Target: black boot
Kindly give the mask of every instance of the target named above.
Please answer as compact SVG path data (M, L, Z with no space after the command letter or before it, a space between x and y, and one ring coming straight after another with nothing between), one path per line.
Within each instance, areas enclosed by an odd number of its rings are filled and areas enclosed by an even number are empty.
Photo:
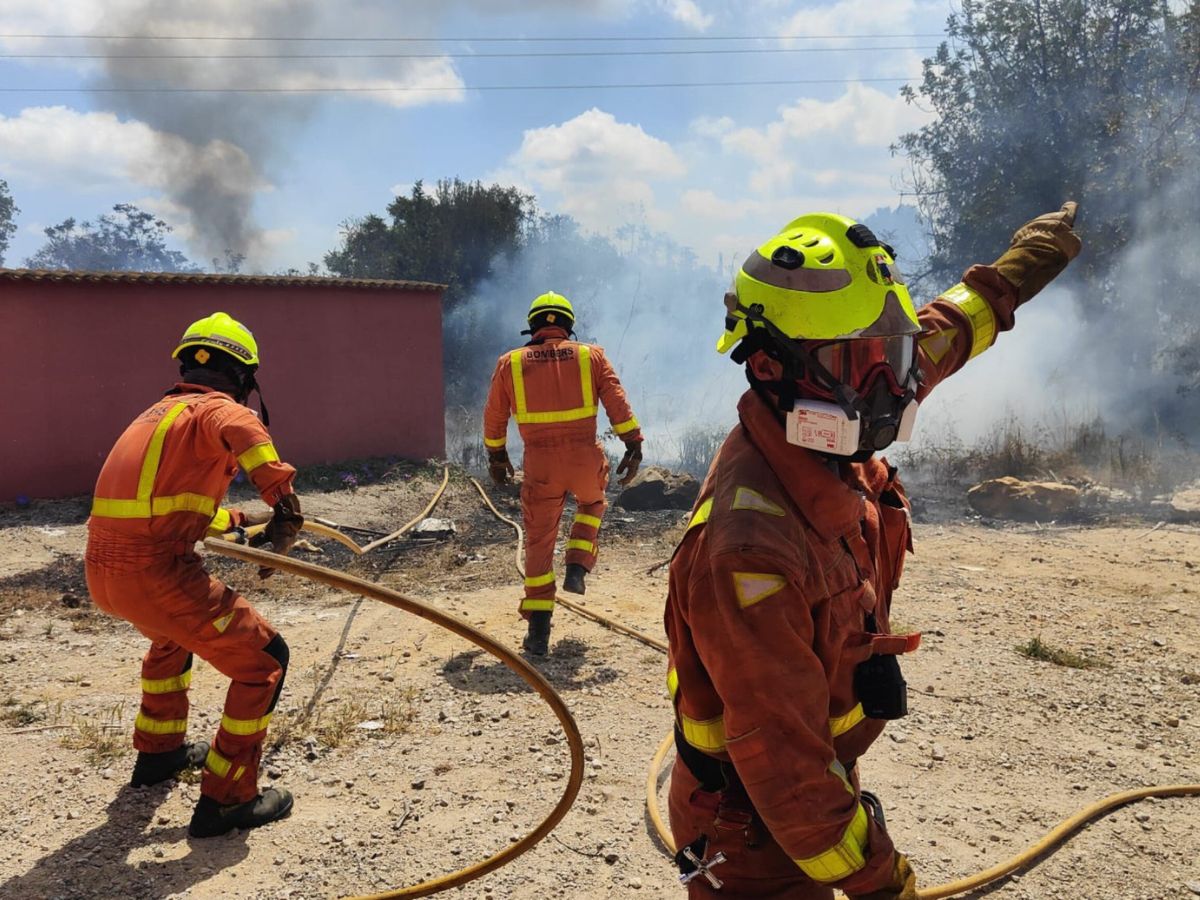
M286 817L293 807L293 797L286 789L269 788L252 800L238 804L222 805L212 798L202 795L194 811L189 827L189 835L198 839L222 835L236 828L255 828Z
M209 751L209 742L199 741L185 744L174 750L158 753L139 752L136 760L131 779L131 786L138 787L154 785L172 778L185 769L202 767Z
M533 656L547 656L551 625L552 611L535 611L530 613L528 621L528 629L522 645L525 652Z
M563 586L564 591L576 594L583 595L586 593L585 577L588 573L583 565L575 563L566 564Z

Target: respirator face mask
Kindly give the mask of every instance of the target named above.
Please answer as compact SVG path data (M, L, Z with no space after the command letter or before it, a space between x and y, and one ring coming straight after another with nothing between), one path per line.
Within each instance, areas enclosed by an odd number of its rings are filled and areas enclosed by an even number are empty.
M795 445L826 454L862 460L897 441L904 442L911 438L918 406L915 393L919 384L915 336L907 335L817 342L788 340L790 353L800 372L790 409L785 409L787 441Z

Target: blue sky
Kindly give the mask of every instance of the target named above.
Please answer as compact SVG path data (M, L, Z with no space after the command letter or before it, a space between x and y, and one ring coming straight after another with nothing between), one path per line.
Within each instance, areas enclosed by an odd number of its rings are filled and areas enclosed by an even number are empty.
M41 229L69 217L92 218L119 202L137 202L171 222L185 251L202 261L231 243L244 243L254 267L269 270L316 261L335 244L341 221L384 208L395 190L443 177L508 181L534 192L547 211L570 213L590 230L607 231L634 220L669 233L708 262L741 255L793 216L819 207L858 217L898 203L905 163L887 150L898 135L925 122L925 113L898 98L899 83L868 79L917 76L924 57L941 33L950 8L946 2L843 0L833 4L785 0L592 0L588 2L481 0L440 3L292 0L184 2L180 0L4 0L0 5L0 33L16 34L422 37L424 42L123 41L0 37L3 54L425 54L409 59L0 59L0 87L74 89L41 93L0 91L0 171L22 212L6 264L18 265L41 244ZM835 79L837 84L476 92L474 86L804 80ZM356 87L356 93L247 95L96 92L96 88L152 87ZM736 49L758 52L620 56L489 57L485 54ZM796 40L726 41L730 35L791 35ZM664 40L557 41L565 36ZM435 86L438 91L391 90Z

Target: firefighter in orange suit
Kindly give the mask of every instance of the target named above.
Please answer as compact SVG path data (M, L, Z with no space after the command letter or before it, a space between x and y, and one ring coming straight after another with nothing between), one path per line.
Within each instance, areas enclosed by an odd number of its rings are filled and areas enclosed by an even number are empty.
M131 781L137 787L169 779L185 768L203 766L200 797L188 829L193 837L217 836L237 827L255 827L288 815L293 801L289 791L273 788L259 793L257 779L263 738L283 684L289 656L284 638L237 592L209 574L194 549L198 540L252 524L267 524L264 533L276 552L288 553L303 522L292 484L295 470L280 459L265 426L246 405L259 363L258 347L250 330L220 311L189 326L172 356L180 361L181 381L134 420L114 445L99 475L90 517L85 565L89 590L97 606L134 624L152 643L142 663L142 698L132 738L138 753ZM215 742L185 743L193 653L231 679ZM247 514L220 504L239 467L245 472L273 512Z
M874 454L910 434L918 402L1014 324L1014 311L1060 273L1081 248L1073 228L1075 203L1019 228L1009 249L991 266L972 266L960 282L917 313L896 268L893 251L862 225L831 213L798 217L748 257L726 296L726 329L717 348L745 366L751 387L738 402L739 419L712 464L671 566L665 623L670 645L668 684L676 714L676 750L669 805L678 863L691 897L832 899L835 887L855 900L915 900L917 881L905 856L893 848L877 798L860 789L857 761L891 719L906 714L906 690L897 657L916 648L920 636L890 633L889 608L911 542L909 502L892 466Z
M498 484L506 483L514 472L505 447L509 416L515 417L525 448L521 501L526 535L524 593L519 610L529 623L523 646L531 655L546 655L555 600L554 547L567 493L575 495L577 507L565 555L564 590L583 595L586 575L596 563L598 533L606 506L605 493L609 472L608 461L596 438L597 403L603 404L613 431L627 447L617 471L624 486L635 476L641 461L642 433L619 380L601 347L571 340L575 318L572 304L563 296L549 291L534 300L527 315L529 343L499 357L484 410L484 441L488 452L490 477Z

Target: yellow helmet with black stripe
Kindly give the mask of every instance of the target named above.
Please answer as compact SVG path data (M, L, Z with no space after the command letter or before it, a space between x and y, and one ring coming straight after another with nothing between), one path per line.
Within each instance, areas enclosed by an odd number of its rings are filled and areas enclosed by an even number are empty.
M726 327L716 346L719 352L727 353L765 320L789 338L799 340L824 340L911 335L921 330L911 297L896 266L893 249L876 238L869 228L846 217L830 213L814 213L796 218L754 251L741 266L726 297Z
M559 324L557 320L561 315L566 321L562 324L569 330L573 327L575 316L573 307L570 301L563 295L550 291L540 295L532 301L527 317L528 323L532 328L535 318L542 317L540 321L546 324Z
M185 331L178 345L172 354L172 358L177 358L184 349L191 347L211 348L227 353L243 365L255 367L260 364L259 352L256 340L248 328L224 312L216 312L191 324ZM207 360L199 360L202 364Z

